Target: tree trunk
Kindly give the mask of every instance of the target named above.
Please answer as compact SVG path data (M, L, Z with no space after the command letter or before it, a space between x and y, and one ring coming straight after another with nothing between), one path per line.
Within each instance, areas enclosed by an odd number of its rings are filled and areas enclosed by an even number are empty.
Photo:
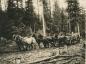
M30 25L30 34L32 34L32 29Z
M34 34L36 31L36 23L34 23Z
M86 15L85 15L85 36L86 36ZM85 37L86 38L86 37Z
M69 33L71 33L71 24L69 19L69 24L68 29L69 27Z
M79 36L80 36L80 28L79 23L77 23L77 27Z
M44 15L42 19L43 25L43 33L45 37L46 35L46 28L44 19Z

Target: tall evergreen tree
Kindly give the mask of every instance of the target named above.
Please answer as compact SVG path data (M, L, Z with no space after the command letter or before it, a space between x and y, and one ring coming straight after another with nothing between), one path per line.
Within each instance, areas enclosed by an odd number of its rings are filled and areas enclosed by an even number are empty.
M9 19L16 19L16 7L14 3L13 2L15 1L11 0L8 0L8 1L7 14Z
M52 26L55 26L54 29L55 30L59 32L60 30L60 26L61 18L60 11L61 11L58 5L57 1L55 1L54 9L53 14L54 25Z
M12 22L8 20L8 15L7 17L6 11L2 11L1 9L0 14L0 36L7 38L10 38L11 33L10 35L10 31L12 24ZM4 26L4 27L3 28L3 26Z
M61 31L66 31L67 33L67 14L66 16L65 11L62 7L60 14L61 20Z
M48 4L47 0L42 0L43 5L43 9L44 17L46 28L47 30L52 31L52 23L51 12L48 6Z
M11 20L15 21L15 25L18 25L19 23L20 18L22 18L22 17L24 13L24 12L23 8L19 8L18 2L20 1L16 0L15 0L16 2L15 4L14 0L8 0L8 4L7 13L9 20Z
M20 28L23 28L19 25L22 24L22 20L24 15L24 11L23 8L19 8L18 4L18 0L17 1L15 0L17 2L14 2L14 0L8 0L8 5L7 12L8 20L10 23L8 24L12 24L10 26L10 34L15 33L15 32L19 34L22 33L20 29ZM15 27L15 28L14 29L14 27ZM22 29L22 30L23 30L24 29Z
M1 4L1 0L0 1L0 22L2 18L1 19L2 15L2 11ZM0 28L1 26L1 21L0 23Z
M26 3L25 14L24 15L23 22L25 25L30 27L30 32L34 32L35 28L34 26L35 26L37 18L36 17L36 13L35 15L33 4L32 0L28 0Z
M79 12L80 14L79 4L77 0L67 0L68 6L67 11L69 16L70 26L70 32L76 32L76 26L78 30L79 26L79 14L80 16Z
M82 8L81 10L80 19L80 32L82 37L85 37L85 30L86 18L85 19L86 15L86 11Z

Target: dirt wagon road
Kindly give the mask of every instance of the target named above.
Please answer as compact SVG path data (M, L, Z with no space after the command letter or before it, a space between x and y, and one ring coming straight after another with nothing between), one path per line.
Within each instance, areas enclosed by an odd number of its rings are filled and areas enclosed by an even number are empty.
M58 56L54 58L49 59L38 62L32 63L30 64L84 64L84 62L81 56L76 55L74 56Z
M7 53L1 54L0 55L0 64L77 64L75 63L80 64L86 64L83 62L85 62L83 58L82 57L82 44L75 44L77 45L67 46L69 47L66 46L58 48L52 48L42 49L30 51L25 52L21 52L9 53L5 54ZM84 54L84 51L83 52Z

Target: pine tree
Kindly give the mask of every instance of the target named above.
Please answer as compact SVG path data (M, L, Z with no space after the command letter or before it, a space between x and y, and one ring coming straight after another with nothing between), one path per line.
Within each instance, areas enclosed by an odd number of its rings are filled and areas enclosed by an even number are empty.
M6 11L8 18L9 24L7 25L11 24L9 30L10 34L16 33L21 34L23 29L21 30L19 30L23 27L19 26L22 24L22 20L24 15L24 11L23 8L19 8L18 4L18 0L15 0L17 2L15 3L14 4L14 0L10 0L8 0L8 4L7 13ZM15 27L15 28L14 29L14 27Z
M1 0L0 1L0 37L2 34L2 22L3 24L2 18L3 12L1 6Z
M85 19L86 15L86 11L82 8L81 8L80 21L80 30L81 36L85 38L85 31L86 21L86 17Z
M61 10L58 5L57 1L56 0L54 7L53 15L54 25L52 25L56 27L54 27L54 31L55 29L57 33L58 32L60 31L60 27L61 17L60 12Z
M13 0L8 0L8 1L7 14L9 19L15 19L16 17L16 8L14 2L13 4Z
M36 23L36 22L38 19L36 17L36 13L35 15L33 4L32 0L28 0L26 3L25 14L24 15L23 22L25 25L30 27L30 31L31 33L35 31L35 27L34 27Z
M43 6L44 19L45 20L46 30L51 31L52 31L52 23L51 12L48 6L48 4L47 0L42 0Z
M79 26L79 14L80 16L79 12L80 14L79 4L77 0L67 0L68 6L67 11L69 16L70 26L70 32L76 32L76 28L77 26L77 30Z
M11 38L10 34L11 36L10 31L12 30L10 30L12 25L14 24L12 22L8 20L8 17L6 11L2 11L1 9L0 14L0 36L10 39L8 38ZM3 26L4 26L4 27L3 28Z

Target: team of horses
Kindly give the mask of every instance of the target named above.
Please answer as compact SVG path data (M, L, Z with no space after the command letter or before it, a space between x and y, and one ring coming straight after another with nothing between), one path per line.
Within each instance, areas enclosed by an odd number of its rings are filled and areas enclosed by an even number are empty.
M47 36L45 37L40 34L36 37L36 35L33 35L24 37L20 35L13 35L14 41L15 41L17 45L19 50L22 51L24 50L25 51L29 50L42 48L43 45L43 48L56 47L67 45L70 45L75 44L80 42L80 36L78 34L68 35L61 35ZM41 44L42 44L42 45L41 46Z

